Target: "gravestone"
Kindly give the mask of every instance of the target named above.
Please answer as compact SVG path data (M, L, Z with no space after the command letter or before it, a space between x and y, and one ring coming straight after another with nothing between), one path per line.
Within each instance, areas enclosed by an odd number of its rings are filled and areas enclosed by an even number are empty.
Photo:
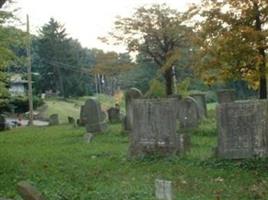
M6 128L6 121L4 116L0 115L0 131L4 131Z
M218 140L217 153L218 157L226 159L238 159L258 157L267 157L268 151L268 100L256 100L254 101L242 101L233 103L229 103L219 104L217 108L217 125L219 134L218 135Z
M229 89L224 89L226 90L221 90L217 91L217 96L218 102L219 104L226 103L230 103L235 101L235 90Z
M174 199L172 197L172 183L171 181L156 179L155 182L155 191L156 199L159 200L170 200Z
M43 200L45 199L39 191L33 186L29 183L25 181L22 181L17 184L17 190L19 194L22 198L24 200Z
M201 116L199 107L197 102L194 98L190 97L186 97L178 102L178 104L177 109L178 109L177 113L177 117L179 121L180 125L180 128L184 129L188 129L195 128L197 127L201 119Z
M197 93L195 94L191 94L190 96L195 99L198 104L199 109L200 111L200 115L201 113L202 118L207 117L207 109L206 98L205 94L201 93Z
M179 153L180 147L179 135L176 132L177 128L176 117L176 108L174 112L174 107L176 107L177 99L168 98L166 99L137 99L133 101L133 126L130 136L129 155L134 157L138 156L151 155L170 155Z
M87 120L86 116L87 118L85 111L85 107L83 104L80 109L80 117L79 124L80 126L84 126L86 123L86 118Z
M100 132L104 131L106 128L106 119L107 117L105 113L101 109L100 103L97 101L92 99L88 99L85 104L83 108L83 120L85 120L85 123L87 132L93 133Z
M126 114L126 123L125 130L128 131L132 130L133 120L133 108L132 103L133 105L133 100L136 99L141 98L143 96L141 91L135 88L130 88L125 94L125 98Z
M113 107L109 109L108 108L107 114L108 112L108 118L111 124L112 123L119 123L121 121L120 116L120 109L118 108Z
M58 114L53 114L49 116L49 124L50 126L59 125L59 118Z

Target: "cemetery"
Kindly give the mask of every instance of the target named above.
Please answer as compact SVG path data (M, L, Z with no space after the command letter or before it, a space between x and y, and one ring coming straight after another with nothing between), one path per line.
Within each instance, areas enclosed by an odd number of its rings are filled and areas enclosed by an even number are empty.
M44 13L45 5L34 7L37 0L27 0L32 6L21 0L18 8L15 1L0 0L0 200L191 200L268 200L268 194L268 53L268 6L267 1L191 0L176 1L174 9L168 1L160 4L144 0L139 1L136 8L129 2L123 3L116 0L112 3L105 2L105 6L112 10L113 14L94 6L104 3L78 0L72 6L55 4L55 8L67 25L56 20L50 12ZM92 35L98 25L108 26L102 16L107 16L113 26L106 36ZM78 14L82 8L88 8L87 12L82 12L87 22L87 26L83 23L82 30L74 34L72 28L79 29L83 20ZM29 15L23 20L18 12L20 5L23 12L28 11L35 16L32 24ZM40 24L36 13L50 18L49 22ZM90 46L90 39L99 40L102 45ZM72 20L66 17L64 12L70 13L67 7L73 11ZM123 16L119 8L123 9L130 16ZM83 32L89 40L84 42ZM95 13L91 17L88 12Z

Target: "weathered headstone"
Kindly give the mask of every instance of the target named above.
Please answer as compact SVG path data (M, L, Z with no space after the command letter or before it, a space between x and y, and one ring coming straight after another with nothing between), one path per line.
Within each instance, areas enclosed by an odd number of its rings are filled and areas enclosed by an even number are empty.
M135 88L130 88L125 94L125 98L126 114L126 127L125 127L127 131L128 131L132 130L133 120L133 108L132 103L133 105L133 100L136 99L141 98L143 96L141 91Z
M217 108L217 114L218 138L218 142L217 153L218 157L226 159L238 159L258 157L267 157L268 153L268 100L256 100L254 101L245 101L230 103L219 104Z
M45 199L42 195L36 188L26 181L22 181L17 184L17 190L19 194L23 199L24 200L43 200Z
M120 116L120 109L113 107L107 110L108 116L109 121L112 123L117 123L121 121Z
M195 128L197 127L201 119L201 116L199 107L197 102L194 98L190 97L186 97L178 102L177 110L178 108L177 116L180 123L180 128L184 129L188 129Z
M170 200L174 199L172 197L172 183L171 181L163 180L156 179L155 182L155 191L156 199L159 200Z
M84 126L86 123L87 115L86 117L85 107L83 104L80 109L80 117L79 124L80 126Z
M176 108L175 110L177 99L168 98L166 99L137 99L133 101L133 128L130 135L130 140L129 155L134 157L138 156L151 155L159 154L157 155L168 155L175 154L179 153L180 147L180 143L178 134L176 132L177 128L176 117Z
M4 116L0 115L0 131L4 131L6 127L6 121Z
M201 116L203 117L207 117L207 109L206 98L205 94L201 93L194 93L196 94L191 94L190 96L195 99L198 104L198 105L200 112Z
M236 98L235 97L235 90L229 89L224 89L226 90L221 90L217 91L217 96L218 102L219 104L226 103L234 102Z
M107 126L106 123L106 119L107 117L105 113L101 109L100 103L97 101L92 99L88 99L85 104L83 110L83 116L84 116L83 120L85 120L86 124L86 128L87 132L95 133L97 132L101 132L105 130Z
M53 114L49 116L49 124L50 126L59 125L59 118L58 114Z

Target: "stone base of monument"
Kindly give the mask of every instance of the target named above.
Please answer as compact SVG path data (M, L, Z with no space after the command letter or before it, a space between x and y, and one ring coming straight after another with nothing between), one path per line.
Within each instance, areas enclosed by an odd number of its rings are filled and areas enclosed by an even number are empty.
M253 100L251 101L242 101L238 102L230 103L219 104L217 108L217 118L218 136L217 157L225 159L238 159L260 157L268 157L268 100Z
M133 101L133 127L129 135L130 139L129 154L132 157L140 157L148 155L159 155L163 156L179 154L184 152L185 137L180 135L176 132L177 128L177 115L176 108L178 100L175 98L170 98L164 99L137 99Z
M103 123L93 124L86 124L86 130L87 132L96 133L105 131L107 128L107 123L105 122L101 122Z

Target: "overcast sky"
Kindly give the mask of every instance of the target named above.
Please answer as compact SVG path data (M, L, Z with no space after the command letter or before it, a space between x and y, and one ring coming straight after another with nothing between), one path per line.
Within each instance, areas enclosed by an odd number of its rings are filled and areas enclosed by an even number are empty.
M69 0L17 0L16 7L21 8L18 14L24 23L26 14L30 14L31 32L34 33L44 24L48 22L51 17L55 18L56 20L65 25L69 36L79 40L84 47L94 48L98 48L106 50L115 50L117 51L121 48L110 47L100 42L96 37L105 36L108 32L112 30L114 20L116 16L130 16L137 7L154 3L165 3L171 7L182 11L187 8L188 5L194 2L198 2L200 0L77 0L73 1Z

